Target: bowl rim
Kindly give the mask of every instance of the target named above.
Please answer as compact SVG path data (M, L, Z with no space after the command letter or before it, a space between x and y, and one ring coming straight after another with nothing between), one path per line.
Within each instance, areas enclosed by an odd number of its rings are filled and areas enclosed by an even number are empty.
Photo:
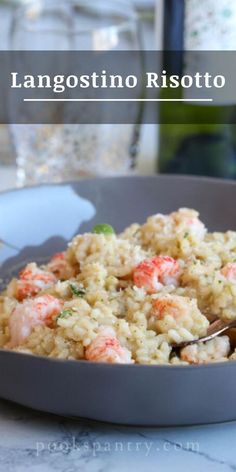
M29 185L22 187L18 187L0 191L0 198L5 195L28 191L32 190L36 190L40 188L58 187L58 186L62 187L66 186L79 185L80 183L84 184L86 183L91 184L95 182L122 181L123 180L129 181L148 180L168 180L187 181L199 183L211 183L219 185L228 186L236 186L236 180L230 179L217 178L215 177L199 176L183 174L168 174L166 173L160 174L156 174L138 175L139 174L130 175L112 176L104 177L82 178L78 180L71 180L60 182L51 182L43 183L35 185Z
M53 364L53 363L69 365L75 364L81 367L84 366L89 366L89 368L94 368L99 369L103 368L108 369L130 369L154 370L158 369L163 370L181 370L183 369L188 371L191 370L195 370L220 369L224 366L228 366L225 368L231 369L236 368L236 361L223 361L210 363L194 364L185 364L187 365L179 364L176 365L172 364L140 364L136 363L130 364L95 362L88 361L84 359L64 359L44 356L23 352L14 351L4 348L0 348L0 357L5 355L6 356L15 357L29 360L29 358L33 362L41 361Z

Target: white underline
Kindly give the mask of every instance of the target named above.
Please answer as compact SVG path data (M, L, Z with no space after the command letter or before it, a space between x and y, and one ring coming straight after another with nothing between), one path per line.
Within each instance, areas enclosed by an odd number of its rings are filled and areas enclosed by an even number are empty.
M213 102L213 98L203 98L197 99L199 98L187 99L145 99L141 98L127 99L112 99L108 98L100 99L72 99L54 98L56 99L45 98L39 99L41 98L24 98L23 101L26 102Z

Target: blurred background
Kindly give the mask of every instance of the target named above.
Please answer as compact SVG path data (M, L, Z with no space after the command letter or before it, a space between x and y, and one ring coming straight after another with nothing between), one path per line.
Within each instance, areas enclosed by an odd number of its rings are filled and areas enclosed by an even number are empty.
M14 144L11 130L6 125L0 125L0 189L2 190L16 186L18 182L22 180L20 175L18 180L16 174L16 156L17 150ZM12 23L17 10L20 6L31 2L20 0L0 0L0 47L2 50L9 49L25 49L28 47L23 44L13 44L17 26L12 27ZM154 172L157 149L157 132L156 125L143 125L140 134L139 150L137 153L137 161L136 172L148 174ZM154 8L155 4L154 0L138 0L134 2L131 0L127 1L136 9L141 20L141 35L143 43L141 47L147 49L155 49L154 14ZM112 0L107 0L107 4L112 3ZM48 5L51 0L47 0Z
M176 103L172 106L168 124L173 119L173 124L93 125L0 125L0 190L51 181L55 182L90 177L109 176L129 174L151 174L156 172L190 174L236 179L236 110L235 103L219 106ZM0 49L27 50L67 49L122 50L176 50L181 52L179 63L165 63L165 53L163 57L163 67L172 73L184 73L184 53L188 50L236 50L236 0L230 0L147 0L0 0ZM167 111L163 102L158 108L158 113L164 116ZM73 42L68 41L72 20L74 25ZM201 116L208 114L207 124L201 124ZM178 116L184 116L184 124L178 123ZM164 98L174 98L167 91ZM142 118L146 112L142 109Z

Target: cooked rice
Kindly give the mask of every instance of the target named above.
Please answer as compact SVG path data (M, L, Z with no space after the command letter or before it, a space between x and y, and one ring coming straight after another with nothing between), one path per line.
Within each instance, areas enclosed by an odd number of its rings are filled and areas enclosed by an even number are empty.
M83 359L106 362L134 362L140 364L195 364L236 359L236 354L232 353L228 336L222 336L208 342L192 345L182 349L178 356L172 348L172 344L198 339L206 334L212 315L216 315L224 320L233 320L236 316L236 232L208 233L195 210L181 209L168 215L159 214L149 217L143 225L133 224L119 235L87 233L78 235L73 239L64 255L58 255L47 265L40 267L31 262L19 277L12 280L0 298L0 346L20 352L64 359ZM60 300L61 312L48 317L32 311L30 334L26 336L24 323L30 323L25 314L26 301L43 300L45 296ZM163 256L169 256L171 263L178 264L179 274L176 284L169 285L168 279L159 272L165 270L158 265ZM12 322L16 316L16 307L21 314L17 324L22 323L21 343L15 343ZM134 276L137 266L144 268L144 278L148 277L149 291L146 285L134 285ZM154 259L153 270L146 262Z

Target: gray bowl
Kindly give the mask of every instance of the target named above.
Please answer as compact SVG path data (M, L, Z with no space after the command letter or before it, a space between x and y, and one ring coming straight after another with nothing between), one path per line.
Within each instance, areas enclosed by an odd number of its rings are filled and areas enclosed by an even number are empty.
M0 397L40 410L63 415L84 417L92 419L131 425L188 425L232 420L236 419L235 396L236 392L236 362L231 362L197 366L160 366L95 364L84 361L67 361L50 359L0 350ZM0 251L1 277L5 283L28 261L34 260L42 262L53 253L64 249L67 242L78 232L88 231L98 222L110 223L118 232L134 221L143 222L148 215L158 212L169 212L182 206L192 207L199 210L202 218L210 230L236 230L236 214L233 203L236 199L236 186L234 182L186 177L166 176L153 177L117 178L93 180L60 185L48 185L4 193L0 195L0 239L5 242Z

